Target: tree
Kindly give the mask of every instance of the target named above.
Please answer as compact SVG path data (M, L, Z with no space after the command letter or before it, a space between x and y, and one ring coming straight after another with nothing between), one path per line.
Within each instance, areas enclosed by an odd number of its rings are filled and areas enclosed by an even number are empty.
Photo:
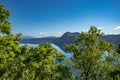
M120 43L119 46L115 51L111 57L111 61L110 62L112 66L113 64L113 70L108 74L115 80L119 80L120 78Z
M63 78L66 78L64 79L69 80L71 77L72 73L71 73L69 68L66 65L62 64L64 59L64 55L56 50L51 44L46 43L42 43L37 47L31 47L27 45L26 45L19 47L20 39L21 34L15 34L17 35L12 34L11 29L11 25L8 18L10 15L10 11L6 9L5 9L4 5L0 5L0 80L55 80L57 79L62 80L60 79L64 80ZM62 78L61 76L65 76ZM67 75L68 73L69 75L69 76ZM59 63L54 63L57 62Z
M12 72L11 66L15 56L15 53L19 52L18 46L20 39L20 35L22 34L18 34L14 35L11 33L11 25L8 18L10 15L10 11L6 9L5 9L4 5L0 5L0 79L6 79L6 78L10 79L12 78L12 74L11 76L10 69Z
M116 51L119 55L120 53L120 43Z
M110 54L112 50L113 46L113 45L105 41L100 39L103 34L99 28L98 30L95 26L91 26L88 32L81 32L80 36L77 38L76 43L77 44L74 44L66 45L66 50L72 53L73 55L72 59L73 63L73 67L76 69L77 69L79 76L79 77L84 78L85 78L85 80L91 79L93 78L97 79L95 78L99 77L102 73L101 74L103 67L107 66L111 66L106 62L105 61L106 65L103 64L103 63L105 60L106 53L107 51L109 55Z
M63 61L64 57L65 56L61 53L57 51L53 48L51 44L46 43L42 43L37 47L31 47L26 45L21 47L20 48L20 53L16 56L18 57L16 61L18 63L15 63L17 68L14 79L12 80L21 80L19 79L25 80L23 79L28 80L57 80L55 79L60 80L68 80L72 78L71 75L73 74L69 71L71 70L65 65L60 63ZM59 63L54 63L56 62L61 62Z

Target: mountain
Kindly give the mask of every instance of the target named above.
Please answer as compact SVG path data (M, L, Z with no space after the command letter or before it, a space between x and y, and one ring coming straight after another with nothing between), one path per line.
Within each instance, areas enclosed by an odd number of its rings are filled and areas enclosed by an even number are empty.
M116 46L117 48L120 43L120 34L115 35L113 34L109 35L102 36L102 39L108 42L115 44L115 48Z
M63 34L60 38L56 39L53 43L58 46L62 49L64 50L65 43L66 44L68 44L75 43L76 37L80 35L80 33L76 32L75 33L67 32Z
M21 43L24 43L29 44L27 43L34 44L38 44L44 42L53 43L55 39L56 41L57 37L44 37L42 38L31 38L27 39L29 38L22 39Z
M24 39L28 39L33 38L35 37L29 36L23 36L20 38Z
M64 33L61 37L61 38L72 37L76 37L80 35L81 34L77 32L71 33L72 32L68 32Z
M26 38L22 39L21 43L25 43L38 44L42 42L45 42L52 43L58 46L62 49L64 50L65 43L66 44L68 44L75 43L76 37L80 35L81 34L77 32L71 33L72 32L68 32L64 33L61 37L52 37L54 36L50 37L38 38ZM106 35L101 37L101 39L102 39L109 42L114 43L117 47L119 43L120 45L120 34L118 35Z

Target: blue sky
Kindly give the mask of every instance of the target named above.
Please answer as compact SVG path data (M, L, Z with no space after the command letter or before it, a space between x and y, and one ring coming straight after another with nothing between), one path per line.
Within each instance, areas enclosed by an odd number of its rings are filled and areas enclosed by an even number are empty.
M23 33L23 35L28 35L36 37L55 36L59 36L68 31L73 32L78 32L85 31L89 29L91 25L94 25L102 29L103 32L107 34L120 34L120 0L0 0L0 5L1 3L5 4L6 8L10 10L12 14L11 15L9 19L12 24L12 32L15 33Z

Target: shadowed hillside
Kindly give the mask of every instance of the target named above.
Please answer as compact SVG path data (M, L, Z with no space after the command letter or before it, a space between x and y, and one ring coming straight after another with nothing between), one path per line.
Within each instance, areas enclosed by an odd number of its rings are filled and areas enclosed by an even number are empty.
M22 39L21 43L27 43L28 44L29 43L34 44L38 44L42 42L45 42L52 43L58 46L62 49L64 50L64 45L67 44L75 43L76 37L80 35L81 34L77 32L71 33L72 32L68 32L64 33L61 37L51 37L37 38L26 38ZM102 39L109 42L114 43L117 47L120 42L120 34L118 35L106 35L101 38Z

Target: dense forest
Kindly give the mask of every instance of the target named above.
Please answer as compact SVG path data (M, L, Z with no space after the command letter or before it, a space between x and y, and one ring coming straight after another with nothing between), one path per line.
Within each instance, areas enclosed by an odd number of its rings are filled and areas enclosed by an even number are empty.
M65 48L66 51L72 54L72 58L66 58L63 53L58 52L50 43L40 43L38 47L33 47L26 45L22 46L18 46L21 40L21 33L15 34L14 35L11 31L12 29L11 24L9 21L10 11L5 8L4 5L0 5L0 80L98 80L96 79L105 80L119 80L120 78L120 46L116 49L113 44L105 41L100 38L105 34L101 31L101 30L94 26L91 26L88 32L81 32L79 36L76 39L76 43L74 44L66 45Z

